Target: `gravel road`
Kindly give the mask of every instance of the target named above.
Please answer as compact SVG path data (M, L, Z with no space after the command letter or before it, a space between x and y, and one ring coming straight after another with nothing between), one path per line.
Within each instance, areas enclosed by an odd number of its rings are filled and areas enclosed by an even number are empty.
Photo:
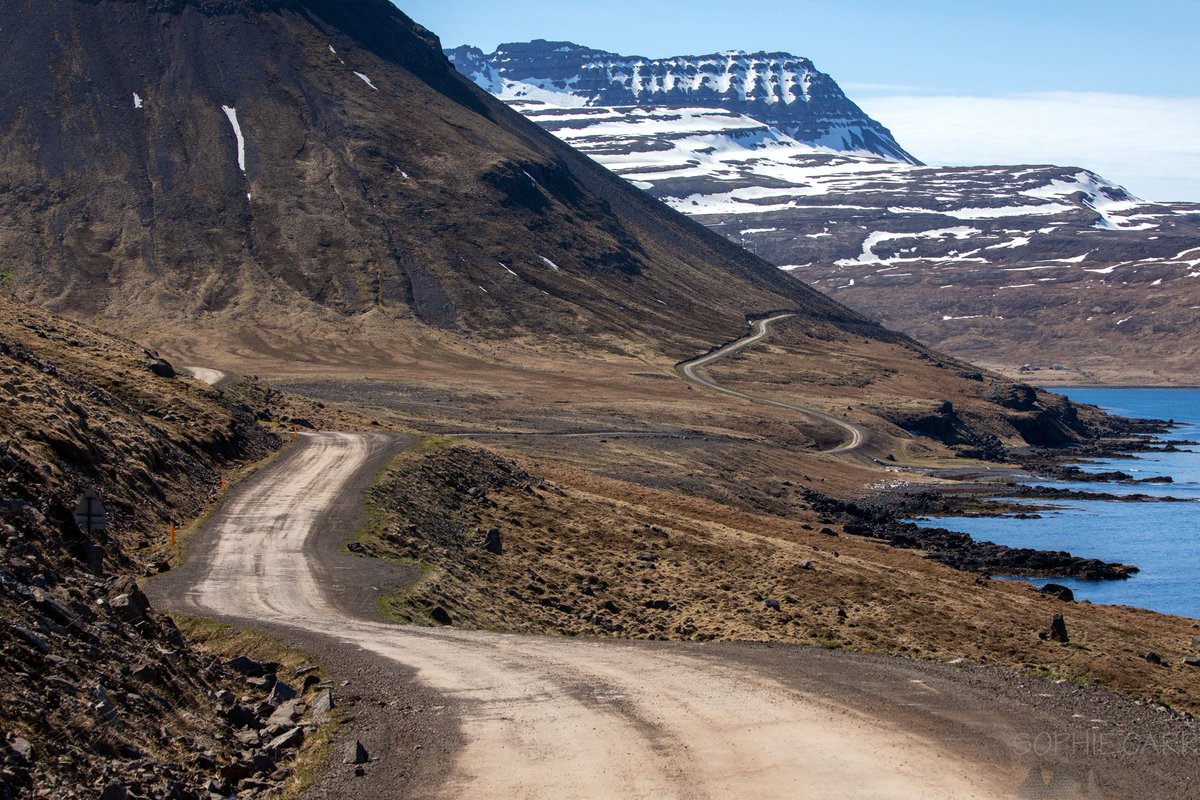
M360 779L337 767L312 795L370 800L389 797L656 798L985 798L1022 797L1030 769L1045 766L1057 775L1094 773L1091 755L1056 751L1032 761L1019 745L1045 731L1074 731L1093 715L1136 722L1133 704L1107 693L1089 694L1076 687L1014 678L1012 674L793 647L587 640L396 626L372 620L374 597L416 576L338 551L353 529L363 487L388 456L407 443L384 434L306 433L288 453L235 490L193 543L187 564L151 587L157 603L193 614L241 621L287 634L333 654L334 667L352 671L364 682L345 691L376 691L383 700L355 715L348 730L368 742L377 759ZM1095 761L1108 785L1185 787L1196 761L1175 765L1142 753L1140 760ZM423 710L441 716L416 732L393 730L400 713ZM421 708L396 707L406 687L424 693ZM411 735L434 740L413 746Z
M860 450L870 441L869 431L865 428L821 411L797 404L754 395L721 385L706 376L699 370L755 344L770 336L773 324L794 316L794 314L780 314L769 318L753 321L750 334L705 355L679 365L678 372L687 380L702 387L753 402L792 410L814 419L836 426L844 432L844 442L824 452L834 454L847 454Z

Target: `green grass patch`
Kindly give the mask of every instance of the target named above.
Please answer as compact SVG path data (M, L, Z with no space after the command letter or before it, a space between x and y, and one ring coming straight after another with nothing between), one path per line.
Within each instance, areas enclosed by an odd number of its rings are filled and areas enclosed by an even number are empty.
M395 593L381 597L378 602L379 613L385 621L402 624L412 624L433 625L434 621L428 615L429 609L418 600L419 590L437 573L437 568L424 562L396 558L391 560L420 568L421 575L413 584Z
M386 536L397 523L397 515L381 501L382 488L398 469L404 464L425 458L434 453L461 445L460 441L451 437L431 435L424 437L413 447L398 453L379 469L364 493L362 520L351 542L368 547L371 557L419 569L421 574L413 584L394 594L381 597L378 602L379 613L385 621L404 624L433 624L427 615L428 609L416 600L419 590L436 572L436 568L428 563L390 553L386 544Z

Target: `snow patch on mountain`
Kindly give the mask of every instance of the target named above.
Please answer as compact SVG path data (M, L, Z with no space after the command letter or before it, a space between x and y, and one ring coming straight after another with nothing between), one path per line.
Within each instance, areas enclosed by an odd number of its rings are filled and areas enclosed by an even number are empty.
M236 108L229 106L222 106L223 111L227 117L232 127L235 137L237 148L237 159L240 170L245 174L246 170L245 139L238 118Z

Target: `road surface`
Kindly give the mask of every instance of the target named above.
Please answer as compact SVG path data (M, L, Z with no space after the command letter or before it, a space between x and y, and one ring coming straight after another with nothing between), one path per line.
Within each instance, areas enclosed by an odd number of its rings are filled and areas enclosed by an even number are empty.
M865 446L869 440L869 432L863 427L818 410L797 404L754 395L721 385L700 372L701 368L734 354L769 337L773 324L795 315L786 313L753 322L750 334L706 355L679 365L678 371L686 380L700 386L749 401L788 409L833 425L841 429L846 436L842 443L825 451L831 454L844 454L853 452Z
M320 634L416 671L418 681L449 699L458 716L464 746L424 796L451 798L876 798L922 800L1010 797L994 764L971 763L960 746L788 686L772 673L693 645L588 640L395 626L350 614L332 591L330 577L316 554L319 542L344 541L349 531L327 528L327 514L394 443L384 434L308 433L285 456L232 492L193 545L186 569L155 589L156 600L180 611ZM919 705L929 696L895 675L892 688L881 685L872 701ZM364 780L361 797L393 796ZM979 724L988 731L995 723L989 714Z
M229 381L233 376L231 373L211 368L195 366L183 366L179 370L189 376L206 384L215 388L219 388Z

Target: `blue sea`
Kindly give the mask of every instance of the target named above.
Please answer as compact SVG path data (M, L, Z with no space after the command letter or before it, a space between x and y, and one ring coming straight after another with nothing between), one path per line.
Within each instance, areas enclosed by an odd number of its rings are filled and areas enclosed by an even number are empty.
M1131 493L1188 498L1197 502L1179 503L1126 503L1095 501L1068 501L1055 504L1058 510L1041 512L1043 518L1034 520L995 518L941 518L921 523L970 533L973 537L1011 546L1070 551L1073 555L1137 565L1142 571L1126 581L1053 580L1073 588L1077 599L1098 603L1131 605L1200 619L1200 447L1189 447L1180 452L1144 454L1135 460L1119 459L1079 465L1090 472L1120 470L1139 478L1170 475L1175 483L1128 486L1122 484L1038 482L1043 485L1114 494ZM1172 419L1181 425L1161 438L1200 441L1200 389L1094 388L1055 389L1076 401L1096 405L1126 417ZM1038 586L1050 581L1036 580Z

